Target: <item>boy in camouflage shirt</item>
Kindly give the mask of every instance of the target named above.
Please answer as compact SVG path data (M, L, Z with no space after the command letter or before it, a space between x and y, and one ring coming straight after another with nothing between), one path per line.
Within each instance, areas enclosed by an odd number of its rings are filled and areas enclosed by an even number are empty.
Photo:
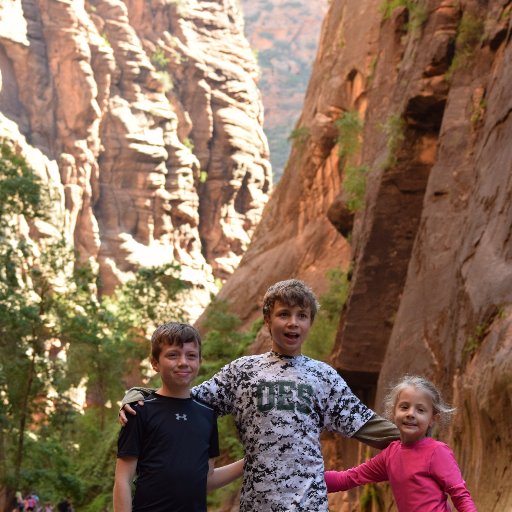
M398 437L398 431L393 424L379 417L358 399L335 370L327 364L301 355L301 349L318 309L318 303L312 291L301 281L293 279L276 283L268 289L264 297L263 316L272 338L272 350L264 354L242 357L228 364L209 380L192 389L193 396L211 406L219 415L232 414L245 450L244 478L240 502L240 512L285 512L289 511L324 512L328 510L323 460L320 445L320 434L322 430L338 432L347 437L354 437L374 447L382 448ZM142 388L134 388L123 399L124 405L142 398ZM124 411L134 413L127 404L120 413L121 422L126 422Z

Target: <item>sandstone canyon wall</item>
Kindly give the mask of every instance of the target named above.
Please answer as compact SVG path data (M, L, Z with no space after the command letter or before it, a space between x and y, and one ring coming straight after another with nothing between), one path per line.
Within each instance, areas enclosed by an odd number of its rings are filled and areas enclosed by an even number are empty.
M54 219L54 228L65 218L65 232L82 256L98 262L103 285L107 293L139 266L175 262L182 266L182 277L197 290L188 309L193 317L200 312L216 289L215 278L223 280L235 269L259 220L272 185L267 143L262 127L263 117L260 94L256 84L259 69L243 32L243 21L235 0L184 2L161 0L9 0L0 2L0 135L14 143L20 153L31 156L30 163L60 197L61 220Z
M512 111L512 2L506 0L393 2L402 5L386 12L382 0L331 1L299 124L304 138L296 142L283 176L266 207L251 244L239 267L219 294L232 301L232 308L248 323L258 316L263 292L271 282L293 276L303 278L322 293L326 268L351 266L351 292L342 312L335 348L330 360L359 394L378 411L389 384L403 373L421 373L434 380L458 411L450 430L440 434L453 448L480 511L493 512L512 510L512 433L509 419L512 412ZM353 163L368 169L364 206L355 215L348 209L344 177L347 166L339 163L340 135L336 121L355 111L363 122L359 151ZM328 467L348 467L369 454L356 443L327 437L324 446ZM359 500L365 489L331 496L333 510L360 511ZM381 485L382 507L375 502L368 510L394 510L389 495ZM263 333L255 350L263 350L269 341Z

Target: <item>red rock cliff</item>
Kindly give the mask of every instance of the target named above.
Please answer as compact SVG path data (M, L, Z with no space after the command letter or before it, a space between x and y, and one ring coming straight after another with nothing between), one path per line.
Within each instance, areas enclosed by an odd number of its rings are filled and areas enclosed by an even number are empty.
M434 380L458 411L452 426L442 437L452 446L479 509L486 512L512 510L511 464L512 436L509 419L512 412L512 106L512 4L508 1L452 1L404 2L404 6L384 13L381 0L362 0L358 2L331 2L299 125L303 138L297 141L283 176L267 206L252 242L239 267L221 291L221 296L233 300L233 308L248 321L257 317L262 295L269 283L292 276L303 278L322 292L325 268L352 264L351 293L344 308L331 362L378 412L388 385L403 373L421 373ZM339 143L344 144L335 124L346 113L355 113L363 120L360 148L352 164L368 169L364 207L354 215L347 208L347 192L342 185L347 166L338 166ZM355 442L336 439L325 443L328 467L349 467L363 456ZM352 491L331 498L335 510L359 510L359 493ZM346 239L329 224L328 218L346 235L351 232L351 255Z
M59 190L65 204L66 230L82 257L98 260L103 284L107 292L139 266L172 261L182 264L184 278L196 286L197 314L209 299L209 292L215 290L214 277L225 278L233 271L249 242L271 188L271 175L266 138L263 133L261 98L256 84L257 64L243 33L243 22L235 1L188 3L163 0L87 0L83 3L58 0L10 0L0 3L0 127L2 136L14 141L22 153L35 155L32 165Z

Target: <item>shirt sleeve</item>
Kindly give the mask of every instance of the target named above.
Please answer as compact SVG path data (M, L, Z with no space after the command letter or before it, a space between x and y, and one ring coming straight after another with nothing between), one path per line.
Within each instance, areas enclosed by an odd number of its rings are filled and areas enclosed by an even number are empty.
M453 453L451 449L443 443L439 443L432 456L430 469L433 477L438 483L443 491L449 494L455 507L458 512L476 512L477 510L462 475Z
M121 409L124 405L143 400L152 393L157 390L152 388L137 387L133 387L128 390L122 400L121 405Z
M118 439L118 445L117 456L118 458L129 457L139 457L142 444L143 434L142 424L143 408L136 407L138 413L134 418L121 428Z
M332 368L325 364L324 374L328 379L329 390L326 399L324 419L324 428L328 430L338 432L348 437L352 437L375 413L363 404L353 393L341 376Z
M343 471L326 471L324 474L328 492L335 492L347 490L364 484L380 482L388 480L388 477L385 460L385 452L381 452L376 456L362 464L356 467Z
M400 433L397 427L391 422L383 418L376 414L374 414L354 435L353 437L366 444L374 448L382 449L388 446L391 442L400 439Z
M209 459L214 458L219 456L220 454L219 444L218 431L217 419L215 415L213 423L212 430L210 438L209 453Z
M225 366L210 379L193 388L191 392L194 397L207 404L214 409L215 413L220 416L232 414L235 396L236 382L233 378L235 373L233 369L233 362Z

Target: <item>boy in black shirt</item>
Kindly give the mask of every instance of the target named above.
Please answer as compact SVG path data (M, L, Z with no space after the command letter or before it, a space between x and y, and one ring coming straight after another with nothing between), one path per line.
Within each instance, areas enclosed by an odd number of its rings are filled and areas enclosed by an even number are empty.
M114 512L144 511L159 512L206 512L206 491L223 486L243 474L243 460L214 470L213 457L219 456L216 416L211 408L190 397L190 387L199 370L201 358L201 341L199 333L191 325L171 322L158 327L151 338L151 363L154 370L160 373L162 384L160 388L146 398L143 407L138 406L135 421L129 422L120 432L118 443L118 457L116 466L114 492ZM136 474L137 478L132 505L131 484Z

